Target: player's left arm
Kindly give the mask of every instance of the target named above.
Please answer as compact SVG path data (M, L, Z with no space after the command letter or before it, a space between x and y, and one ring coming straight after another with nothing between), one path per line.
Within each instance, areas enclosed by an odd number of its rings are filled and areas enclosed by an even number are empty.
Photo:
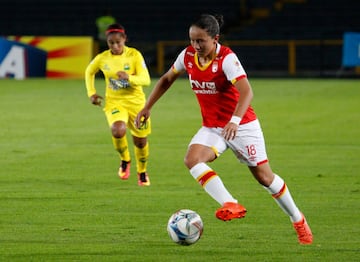
M223 62L223 71L227 78L234 86L239 92L240 96L236 107L233 113L233 116L241 118L243 117L251 103L253 96L253 92L245 71L235 53L231 53L227 55ZM239 124L241 123L236 123Z
M233 116L237 116L241 118L243 117L247 110L250 105L253 98L253 92L250 84L247 78L247 76L235 81L234 85L238 91L239 91L240 95L237 105L234 111Z
M244 116L250 105L253 97L253 92L250 84L247 78L245 71L242 66L240 62L235 54L230 54L224 61L223 68L224 72L228 79L234 86L238 90L240 95L236 106L231 118L228 123L223 130L223 135L225 139L229 140L235 138L237 131L239 125L243 116Z
M134 60L135 70L135 74L132 74L128 76L128 81L131 87L132 86L149 86L151 82L151 80L149 72L145 61L141 53L137 52L136 56L134 56L135 62Z

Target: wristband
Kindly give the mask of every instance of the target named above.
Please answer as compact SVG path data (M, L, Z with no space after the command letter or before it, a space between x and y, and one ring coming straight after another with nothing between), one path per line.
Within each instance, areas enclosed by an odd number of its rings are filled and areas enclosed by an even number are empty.
M240 125L241 119L241 117L235 116L233 115L230 120L229 122L239 125Z

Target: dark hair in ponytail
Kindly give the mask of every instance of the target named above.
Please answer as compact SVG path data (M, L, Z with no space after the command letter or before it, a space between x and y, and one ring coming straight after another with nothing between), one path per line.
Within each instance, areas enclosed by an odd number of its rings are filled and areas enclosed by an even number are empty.
M200 28L206 31L210 36L214 38L215 36L220 34L220 29L224 22L223 17L222 15L218 14L214 15L206 14L202 14L198 20L191 24L191 26L195 26Z

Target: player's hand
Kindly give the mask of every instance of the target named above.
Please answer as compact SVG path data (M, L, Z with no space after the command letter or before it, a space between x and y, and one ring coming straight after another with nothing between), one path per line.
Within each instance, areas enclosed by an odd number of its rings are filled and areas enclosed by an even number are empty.
M222 135L227 141L235 139L238 129L238 124L232 123L234 122L231 122L227 123L222 132Z
M119 71L115 74L117 74L118 78L116 82L117 82L118 85L119 83L120 88L126 88L130 87L130 84L128 80L129 80L129 76L126 72L122 71Z
M95 94L91 96L90 99L92 104L94 105L101 106L103 98L103 97L96 94Z
M125 72L123 71L119 71L115 74L117 74L119 80L127 80L129 79L129 75Z
M138 129L142 127L145 124L147 120L150 116L150 110L144 109L142 109L138 114L135 120L135 125Z

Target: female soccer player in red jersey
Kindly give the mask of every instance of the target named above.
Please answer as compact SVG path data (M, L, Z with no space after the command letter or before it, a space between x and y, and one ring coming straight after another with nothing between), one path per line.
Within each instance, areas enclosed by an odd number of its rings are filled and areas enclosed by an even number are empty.
M105 102L104 111L111 130L114 148L118 151L121 161L118 173L119 177L124 180L129 178L130 172L130 161L131 159L126 135L127 129L130 129L133 139L135 147L134 148L138 177L138 185L143 186L150 186L150 181L146 170L149 151L147 136L151 133L150 120L140 128L136 128L134 122L138 112L141 110L145 103L145 95L142 87L150 85L150 76L143 57L141 53L136 49L125 45L127 38L124 27L118 24L112 24L107 28L106 35L107 42L109 49L97 55L88 66L86 70L85 75L87 94L92 104L101 106L102 97L97 92L95 88L95 75L100 69L103 73L105 78Z
M253 92L244 70L236 54L229 48L219 44L220 27L223 22L222 16L203 15L189 27L190 45L181 52L172 66L159 80L152 91L144 107L137 116L136 123L138 127L149 118L151 108L181 74L187 72L192 89L196 96L201 109L203 123L201 127L191 140L184 161L194 179L200 183L207 193L222 206L215 213L217 218L225 221L246 216L246 210L228 191L217 173L206 164L213 161L229 148L233 151L238 160L246 164L255 178L272 196L277 203L290 218L297 233L299 242L303 244L311 244L313 239L311 231L304 216L295 204L290 192L282 178L273 172L268 161L262 129L254 111L250 104L253 97Z

